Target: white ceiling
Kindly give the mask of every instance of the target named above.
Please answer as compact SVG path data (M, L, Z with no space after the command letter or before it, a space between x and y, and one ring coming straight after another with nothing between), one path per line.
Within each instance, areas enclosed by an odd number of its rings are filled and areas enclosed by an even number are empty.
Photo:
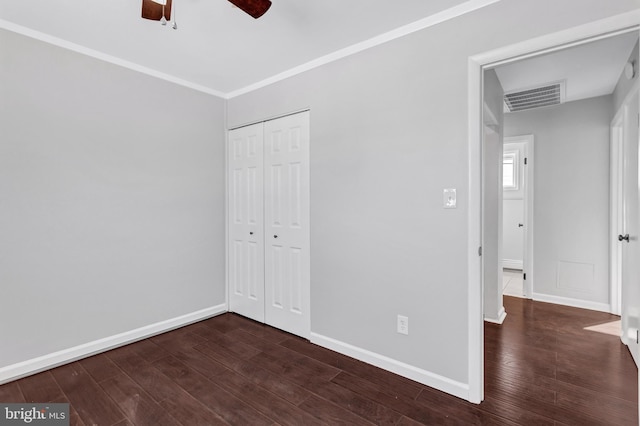
M65 46L76 45L76 50L98 52L126 63L140 66L222 95L237 91L316 59L406 25L456 7L470 9L492 3L496 0L273 0L272 8L256 21L226 0L173 0L178 31L140 17L142 0L0 0L0 26L40 38Z
M528 89L547 84L562 81L566 82L565 102L605 95L612 93L635 44L638 40L638 34L636 30L628 33L534 57L497 67L496 72L505 92L506 93Z

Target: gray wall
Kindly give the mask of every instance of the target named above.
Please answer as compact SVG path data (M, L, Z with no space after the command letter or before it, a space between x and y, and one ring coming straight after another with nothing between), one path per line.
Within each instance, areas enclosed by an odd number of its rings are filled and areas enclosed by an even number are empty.
M224 245L224 100L206 95L0 29L0 285L3 291L0 300L0 368L8 365L221 304L225 302Z
M497 123L489 123L485 117L485 131L483 159L484 185L483 246L484 292L484 318L498 322L503 311L502 288L503 279L502 268L502 217L503 213L502 202L503 197L502 178L503 150L503 90L495 70L491 69L484 72L484 101ZM488 131L488 127L493 131Z
M310 107L311 113L311 331L386 356L463 383L468 383L467 250L468 145L467 88L468 56L637 8L636 0L620 0L603 3L599 0L525 0L499 2L483 9L368 50L230 100L227 107L229 128ZM458 188L458 209L448 211L442 208L442 188ZM410 324L408 337L396 333L396 314L408 315Z
M609 300L608 264L609 201L609 130L612 107L612 96L604 96L531 111L505 114L505 136L534 135L536 169L534 173L534 267L533 273L534 293L608 304Z

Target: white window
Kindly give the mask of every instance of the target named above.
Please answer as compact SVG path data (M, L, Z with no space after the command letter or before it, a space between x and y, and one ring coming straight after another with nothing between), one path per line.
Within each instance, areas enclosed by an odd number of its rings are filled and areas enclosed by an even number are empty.
M519 174L518 151L511 151L509 152L505 152L503 156L503 188L506 190L519 190L519 185L518 178Z

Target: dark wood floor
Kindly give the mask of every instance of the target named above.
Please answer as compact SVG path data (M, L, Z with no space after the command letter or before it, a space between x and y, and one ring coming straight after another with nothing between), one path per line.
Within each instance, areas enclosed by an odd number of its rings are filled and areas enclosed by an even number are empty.
M437 425L638 425L637 370L627 350L616 337L583 330L584 327L617 319L607 314L505 297L508 316L503 326L486 324L486 400L480 405L475 405L309 343L301 339L232 314L226 314L127 346L1 386L0 402L70 402L73 425L252 425L271 424L294 425L338 424Z

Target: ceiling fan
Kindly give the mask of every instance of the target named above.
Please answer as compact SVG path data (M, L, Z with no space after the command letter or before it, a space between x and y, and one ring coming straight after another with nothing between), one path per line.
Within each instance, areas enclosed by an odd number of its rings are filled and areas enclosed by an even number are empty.
M152 20L160 21L164 25L171 20L172 0L142 0L142 18ZM256 19L262 16L271 7L271 0L227 0L237 7ZM177 30L177 25L174 18L172 27Z

